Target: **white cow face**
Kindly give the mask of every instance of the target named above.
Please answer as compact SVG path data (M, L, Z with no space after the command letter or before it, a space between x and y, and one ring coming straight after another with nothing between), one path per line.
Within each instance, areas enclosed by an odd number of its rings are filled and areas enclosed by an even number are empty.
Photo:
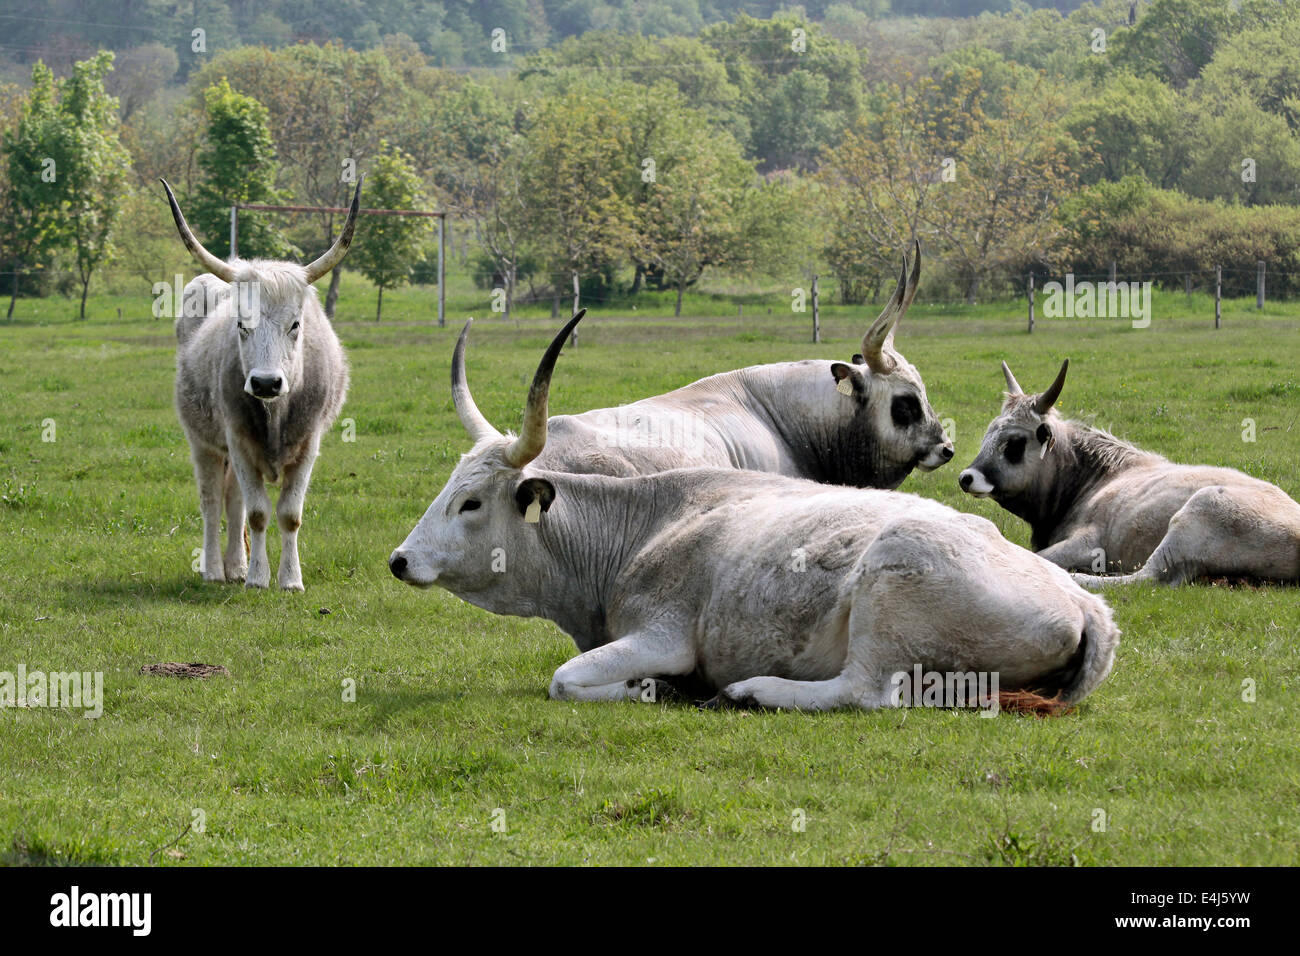
M1004 503L1030 497L1035 490L1051 487L1057 473L1059 455L1051 455L1061 421L1053 407L1063 388L1069 363L1066 359L1055 380L1047 390L1037 395L1026 395L1005 362L1002 366L1008 389L1000 415L990 423L976 459L959 475L959 484L963 491L976 497L991 497Z
M929 402L924 384L918 372L902 355L891 349L888 354L893 363L890 372L869 372L861 356L855 356L854 364L832 363L832 374L837 383L845 383L863 406L868 419L868 429L878 450L881 461L896 467L909 469L913 467L929 472L948 462L953 457L953 448L935 411Z
M1053 429L1051 423L1025 407L1004 412L989 425L977 457L958 477L961 489L975 497L992 497L996 499L1017 499L1030 489L1037 487L1048 479L1044 471L1054 466L1055 461L1046 455L1053 445Z
M555 497L555 487L544 478L529 476L505 462L509 439L488 439L462 458L447 483L403 543L392 554L388 563L393 574L406 583L420 587L441 586L462 598L492 611L498 599L517 590L536 560L537 540Z
M276 283L282 287L273 289L257 275L231 283L230 307L234 314L241 369L244 375L244 392L269 403L288 394L301 379L303 356L302 342L303 298L311 292L304 282L296 288L294 283Z

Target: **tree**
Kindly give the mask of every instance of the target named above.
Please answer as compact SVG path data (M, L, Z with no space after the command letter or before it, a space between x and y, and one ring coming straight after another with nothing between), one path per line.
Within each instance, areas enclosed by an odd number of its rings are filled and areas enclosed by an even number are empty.
M236 92L224 78L203 92L207 120L203 144L196 159L200 177L190 204L197 231L209 237L209 242L226 231L231 206L237 204L277 204L283 200L275 187L277 167L275 148L267 125L267 110L256 99ZM245 213L239 217L238 250L241 256L277 259L289 258L299 254L265 213Z
M1141 174L1157 186L1170 187L1178 183L1187 162L1191 123L1185 104L1172 89L1154 77L1138 77L1130 73L1116 71L1094 95L1076 104L1066 117L1065 128L1078 139L1092 144L1095 163L1083 171L1083 181L1090 183L1103 179L1116 182L1129 174Z
M90 60L75 64L73 73L62 85L59 110L64 122L63 146L61 153L62 200L67 221L67 231L81 288L79 318L84 319L89 285L94 272L112 252L111 236L122 209L130 159L117 134L117 100L106 93L103 80L112 67L113 53L102 51Z
M632 209L624 188L631 171L641 167L629 148L630 134L627 118L608 86L596 78L542 103L524 139L522 162L522 193L532 198L530 224L557 279L565 275L571 280L575 311L578 305L581 276L586 272L598 272L625 253L633 240ZM558 301L560 284L557 280L554 291Z
M359 226L353 257L354 264L378 288L376 322L381 318L383 292L389 288L398 288L408 282L420 253L421 243L428 235L429 223L428 218L384 215L375 215L366 218ZM367 195L376 209L418 210L427 205L420 177L415 173L411 158L401 150L381 142L380 151L367 182Z
M7 175L6 196L3 205L4 222L0 226L6 236L12 283L7 317L12 318L22 274L30 270L46 269L67 235L67 224L62 205L62 190L56 156L61 150L64 130L57 103L57 86L50 68L38 61L33 68L31 88L19 110L16 125L3 134L3 152Z

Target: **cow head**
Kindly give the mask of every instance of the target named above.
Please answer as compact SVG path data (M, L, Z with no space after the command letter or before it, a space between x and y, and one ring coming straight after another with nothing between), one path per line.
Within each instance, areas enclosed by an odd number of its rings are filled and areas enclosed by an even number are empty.
M346 256L355 232L363 177L358 182L345 226L333 246L319 258L306 266L264 259L223 261L205 249L190 230L168 182L162 180L181 239L199 264L228 286L219 297L223 310L234 318L231 334L237 342L244 392L267 403L288 394L302 379L304 325L320 312L311 284L331 271Z
M499 562L529 551L546 524L546 514L557 496L554 485L544 477L526 474L525 467L542 453L547 437L549 383L557 360L565 341L586 312L582 310L555 336L538 366L529 393L519 436L502 435L478 410L464 377L464 352L472 320L465 325L456 345L452 369L452 394L457 413L475 445L463 456L444 487L403 543L389 558L390 571L403 582L424 588L437 584L490 611L508 590L528 594L528 588L511 588L529 573L516 562L505 566Z
M1055 380L1047 390L1037 395L1026 395L1004 361L1002 367L1008 388L1000 414L989 425L976 459L958 476L961 489L976 497L990 497L1000 501L1020 499L1031 489L1051 486L1058 463L1051 453L1062 421L1053 408L1064 386L1069 363L1067 358L1063 363Z
M920 246L916 242L910 270L906 255L894 293L882 312L863 337L861 353L853 356L852 363L832 362L831 373L839 392L857 405L855 414L867 417L866 430L874 442L875 457L889 472L898 472L899 481L914 467L930 472L952 459L953 447L927 397L925 386L918 372L894 347L895 329L916 295L920 272Z

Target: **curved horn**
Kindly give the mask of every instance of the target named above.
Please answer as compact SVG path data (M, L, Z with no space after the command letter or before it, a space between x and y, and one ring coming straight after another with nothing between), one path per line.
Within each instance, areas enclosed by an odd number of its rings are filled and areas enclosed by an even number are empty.
M472 318L467 321L456 343L451 370L451 381L453 402L459 418L475 445L484 438L501 437L501 433L482 415L473 399L468 386L465 371L465 352L468 335L473 322Z
M328 251L305 267L309 284L324 276L337 266L346 255L353 239L360 206L361 187L365 177L364 173L358 180L346 222L338 238Z
M1034 400L1033 409L1040 415L1045 415L1052 407L1058 399L1064 385L1069 363L1068 357L1063 363L1059 372L1051 386Z
M1001 365L1007 385L1009 394L1014 395L1020 395L1024 394L1022 388L1014 376L1007 363L1004 360Z
M862 354L872 373L889 374L896 364L893 358L884 351L890 345L895 327L907 310L916 294L920 272L920 252L919 241L913 240L913 259L909 273L909 262L905 253L902 268L894 293L879 316L865 334L862 341Z
M236 272L228 263L209 252L196 238L188 225L171 188L165 179L160 179L167 196L175 222L183 242L197 262L209 272L227 282L235 281Z
M581 309L554 338L545 353L539 365L529 392L520 434L506 451L506 461L511 467L521 468L536 458L543 451L547 437L548 401L550 380L557 360L565 342L572 331L585 315L586 309Z

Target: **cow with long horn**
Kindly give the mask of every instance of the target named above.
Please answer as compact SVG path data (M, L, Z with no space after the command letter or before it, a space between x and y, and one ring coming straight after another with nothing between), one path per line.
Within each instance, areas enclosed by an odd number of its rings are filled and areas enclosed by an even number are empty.
M245 581L248 587L268 588L271 579L265 536L272 510L265 483L283 483L276 508L282 546L277 579L283 590L304 590L297 544L305 496L323 433L330 428L345 401L349 380L347 358L311 284L341 263L352 241L360 206L361 182L357 186L342 233L328 251L306 266L284 261L220 259L205 248L191 230L168 183L162 181L178 230L187 249L207 271L186 285L176 326L177 352L176 408L189 442L203 518L202 574L206 581ZM223 556L219 539L223 504L227 523L227 545ZM250 553L245 553L245 521L251 533Z
M996 675L1000 705L1051 712L1086 697L1109 673L1119 635L1105 601L1077 586L1064 571L1005 540L991 522L927 499L891 491L834 487L779 475L715 468L685 468L626 478L545 470L548 390L558 355L579 314L554 338L537 368L518 437L503 436L477 412L459 371L452 376L459 410L474 443L411 533L388 559L392 574L415 587L439 586L492 613L548 618L572 636L581 653L554 672L549 695L562 700L635 700L656 689L655 678L693 675L698 683L719 692L718 702L804 709L888 707L900 703L902 686L916 670L959 676L967 689L977 674Z
M630 476L692 465L765 471L827 483L895 489L913 469L934 470L952 458L953 446L927 397L921 376L894 347L895 330L916 294L920 273L920 248L916 245L911 263L904 257L902 272L889 302L863 336L861 350L850 362L812 360L754 366L707 377L677 390L622 406L554 417L549 423L550 439L538 463L540 467L577 473ZM473 436L486 427L465 386L465 350L469 327L467 323L453 356L453 395L460 418Z
M1069 364L1067 359L1049 388L1040 394L1026 394L1005 362L1001 364L1007 387L1001 412L988 427L978 457L958 476L961 489L976 497L988 497L1031 524L1033 549L1046 559L1074 573L1076 581L1091 586L1149 580L1175 585L1203 577L1229 576L1293 582L1300 579L1300 506L1278 487L1230 468L1178 465L1081 422L1063 419L1054 407L1062 391Z

